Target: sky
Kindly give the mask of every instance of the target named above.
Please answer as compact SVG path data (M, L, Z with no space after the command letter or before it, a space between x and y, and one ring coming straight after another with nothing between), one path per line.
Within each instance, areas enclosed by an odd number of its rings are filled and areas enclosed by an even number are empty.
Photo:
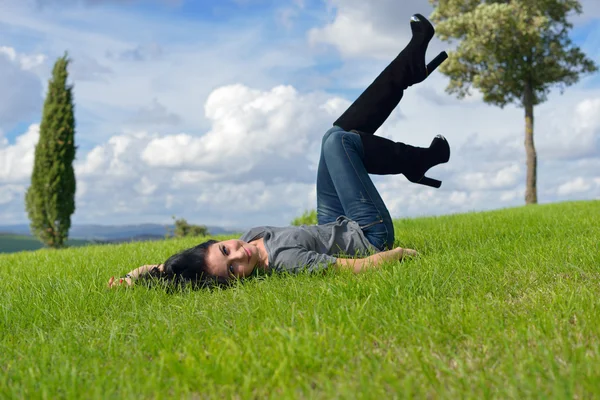
M171 223L173 215L191 223L240 229L263 225L285 226L303 211L316 208L316 172L321 138L333 122L410 40L409 16L415 13L431 15L432 9L427 0L9 0L0 0L0 225L28 223L23 197L30 181L44 98L54 61L67 52L70 58L69 79L74 88L77 156L74 164L77 181L76 208L72 224L108 224ZM444 134L452 148L451 162L433 168L427 175L444 181L440 189L412 184L403 176L372 176L394 219L490 210L524 205L525 185L524 110L511 105L502 109L484 103L477 90L463 100L445 92L449 79L437 71L423 82L406 90L403 101L376 134L417 146L428 146L435 134ZM587 75L563 92L554 88L547 101L535 108L535 141L538 152L538 203L600 199L600 74ZM600 66L600 1L582 0L583 14L571 18L575 28L569 33L575 44ZM428 59L451 46L434 37L428 49Z

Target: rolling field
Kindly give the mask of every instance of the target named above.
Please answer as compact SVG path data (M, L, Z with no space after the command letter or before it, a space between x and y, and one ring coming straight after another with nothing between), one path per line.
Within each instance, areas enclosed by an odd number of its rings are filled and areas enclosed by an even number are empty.
M0 233L0 253L11 253L25 251L32 251L44 248L44 245L37 239L31 236L19 235ZM69 247L78 247L87 245L91 242L84 240L75 239L66 241Z
M198 238L97 246L0 255L0 398L139 399L261 398L362 399L412 398L600 398L600 200L524 207L497 211L395 221L396 245L417 249L421 256L360 274L330 271L324 274L276 275L241 282L226 290L173 291L143 287L106 289L110 276L119 276L139 265L163 262L170 254L198 243Z

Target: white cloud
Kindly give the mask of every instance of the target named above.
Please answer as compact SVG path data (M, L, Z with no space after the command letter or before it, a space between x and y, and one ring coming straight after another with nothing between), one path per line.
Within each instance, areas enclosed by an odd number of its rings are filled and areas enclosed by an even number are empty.
M432 10L431 5L425 0L398 1L394 0L365 1L359 0L328 0L332 17L324 26L311 29L308 34L309 41L314 44L320 43L334 46L343 57L354 58L375 57L373 58L389 59L399 52L408 42L411 36L409 21L411 15L418 13L428 16ZM440 45L435 38L431 44L432 53L439 49Z
M577 106L575 110L575 126L580 130L590 131L594 131L600 128L600 98L595 98L593 99L586 99L580 102Z
M343 111L344 101L317 94L300 95L292 86L278 86L269 91L261 91L241 85L233 85L220 88L211 93L205 105L206 117L211 121L212 127L203 137L183 133L153 139L142 152L142 158L148 165L168 167L196 167L208 172L227 171L228 174L238 174L251 171L258 165L267 163L274 167L279 163L293 163L306 159L306 153L315 152L315 145L324 132L330 127L332 118Z
M563 184L558 187L557 192L560 195L567 195L581 193L589 191L592 188L593 182L592 180L587 180L582 177L578 177Z
M172 195L167 195L165 199L165 208L168 210L172 209L174 198L174 196Z
M17 138L15 143L10 145L6 139L0 141L0 184L5 183L9 183L22 182L30 177L33 170L33 164L35 151L35 147L39 138L39 125L35 124L30 126L27 132Z
M333 22L325 27L312 29L309 33L309 39L313 44L324 43L334 45L340 52L342 56L349 57L371 56L376 57L388 57L390 52L394 50L398 50L398 41L377 31L372 22L363 18L362 23L356 23L361 19L360 14L353 9L347 13L339 13Z
M0 54L4 55L7 58L11 61L13 62L17 60L17 55L15 49L5 46L0 46Z
M504 191L501 193L500 200L503 202L507 202L512 203L518 198L523 196L523 193L519 190L511 190L509 191Z
M172 184L174 188L182 188L188 185L206 182L217 181L222 175L215 173L210 173L206 171L198 170L181 170L179 171L174 171L173 174Z
M203 193L196 198L197 203L204 207L220 208L225 204L231 204L234 210L228 211L223 210L224 214L232 213L238 215L245 212L263 212L271 208L278 208L276 204L280 204L282 199L285 199L286 204L286 208L300 208L307 203L309 197L308 193L315 190L315 184L291 183L283 183L268 185L260 180L257 180L244 183L235 184L214 182L207 185L203 188Z
M12 184L4 185L0 185L0 206L10 203L20 198L24 192L24 186L20 185L10 185Z
M574 107L563 103L567 107L563 109L554 101L555 106L553 111L548 110L548 123L545 123L545 129L535 129L538 133L537 137L541 139L539 149L540 153L552 159L572 160L586 158L600 157L600 93L597 97L590 97L579 100Z
M152 181L152 179L144 175L134 187L137 193L144 196L148 196L154 193L158 187L158 185L154 184Z
M514 187L519 182L517 178L521 178L523 174L520 165L513 164L504 167L498 170L494 170L486 172L480 172L459 174L457 178L461 185L472 191L490 189L508 189Z
M17 53L15 49L11 47L5 46L0 46L0 55L3 55L13 62L18 63L21 69L27 71L34 69L39 66L43 64L46 60L46 56L43 54L23 54Z
M143 132L125 132L125 133L111 137L106 144L99 145L95 147L84 157L77 157L83 161L77 162L75 167L77 176L101 178L103 177L120 178L118 177L135 179L135 174L143 171L144 165L140 158L140 149L156 136Z

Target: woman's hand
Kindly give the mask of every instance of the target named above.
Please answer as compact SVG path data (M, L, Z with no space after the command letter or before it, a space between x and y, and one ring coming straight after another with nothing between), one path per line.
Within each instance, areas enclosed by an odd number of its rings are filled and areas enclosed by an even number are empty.
M110 288L112 288L120 286L125 286L125 287L134 285L133 284L133 282L131 278L121 278L115 279L115 277L114 276L109 279L108 286Z
M419 254L416 250L405 248L397 247L391 250L398 258L397 259L399 260L407 256L411 257L418 256Z
M110 288L123 285L128 286L133 286L133 280L136 279L141 278L149 274L153 269L158 268L159 271L162 271L164 267L164 264L150 264L148 265L144 265L129 272L126 277L115 279L114 276L109 279L108 286Z
M393 249L376 253L365 258L354 259L350 258L349 259L337 258L336 267L344 269L351 269L354 273L358 273L368 268L378 268L383 263L387 261L395 261L403 259L405 257L417 256L418 252L412 249L398 247Z
M408 257L417 256L418 252L415 250L401 247L397 247L390 250L376 253L368 257L374 262L393 261L400 260L404 258L404 257Z

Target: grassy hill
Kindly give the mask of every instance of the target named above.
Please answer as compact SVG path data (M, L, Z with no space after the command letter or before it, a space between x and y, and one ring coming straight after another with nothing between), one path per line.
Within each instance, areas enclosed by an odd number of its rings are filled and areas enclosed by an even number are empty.
M44 245L38 240L32 236L8 234L0 233L0 253L12 253L16 252L38 250L44 248ZM78 240L76 239L67 241L68 246L73 247L77 247L90 244L90 242L85 240Z
M526 207L489 212L395 221L397 245L419 250L422 256L356 275L333 271L318 275L276 276L250 280L226 290L169 293L157 288L106 289L107 280L139 265L161 262L174 252L197 243L197 238L74 248L60 251L45 250L0 256L0 398L355 398L596 398L600 396L600 200Z

